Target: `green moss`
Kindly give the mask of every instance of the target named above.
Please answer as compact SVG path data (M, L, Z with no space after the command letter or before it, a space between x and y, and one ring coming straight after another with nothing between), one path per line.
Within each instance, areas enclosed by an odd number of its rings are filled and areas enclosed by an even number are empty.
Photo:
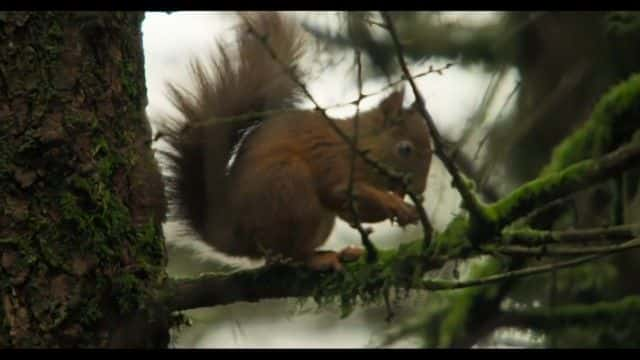
M570 189L579 184L586 174L595 172L598 162L585 160L596 158L609 152L631 139L633 134L640 128L640 122L636 119L640 118L640 73L618 85L605 94L595 107L591 116L584 126L555 148L550 164L542 171L542 177L527 183L490 207L489 212L492 218L496 219L500 228L538 206L542 205L553 199L550 195L560 187Z
M346 271L336 274L320 275L320 279L308 279L309 274L305 272L298 274L295 279L284 279L290 286L294 287L314 282L319 285L314 287L313 298L321 306L338 303L341 307L343 316L348 315L354 308L357 303L367 304L380 303L384 300L385 292L394 289L398 298L406 295L409 289L417 288L422 280L422 274L420 270L424 263L428 263L430 257L437 258L446 258L450 257L463 258L471 254L472 250L472 245L469 239L470 224L467 215L459 215L450 223L445 231L435 235L433 240L426 252L422 254L422 241L416 241L401 245L397 250L379 251L379 261L374 264L367 264L363 258L357 262L346 265Z
M104 297L114 298L121 313L130 313L137 310L152 296L148 289L162 281L164 254L162 235L158 225L151 221L140 227L133 226L130 210L114 192L114 176L123 169L131 166L122 151L115 151L107 145L112 141L96 135L92 157L95 164L94 171L87 176L76 174L66 177L52 177L48 185L61 190L51 192L59 195L37 197L33 202L35 207L59 209L59 222L52 222L47 213L30 212L26 223L34 232L11 242L22 255L14 266L17 272L37 266L42 268L44 273L49 268L74 274L73 261L89 263L89 272L83 275L88 284L92 282L97 285L94 290L85 294L86 303L76 308L82 310L67 314L65 309L41 310L52 313L50 323L41 325L52 329L67 321L93 327L104 315L100 309L104 306ZM122 251L131 247L129 262L137 265L136 269L128 270L122 262ZM100 264L113 264L111 268L99 271L94 267ZM23 147L19 151L29 150ZM79 127L81 122L75 122Z
M127 95L133 98L137 97L139 86L138 82L139 80L135 71L135 67L132 63L128 62L123 62L120 68L121 74L121 79L123 87Z
M606 324L606 327L612 327L619 331L635 326L636 333L640 329L637 325L636 319L640 316L640 299L636 296L630 296L621 300L610 302L602 302L584 305L580 304L566 305L555 308L547 309L529 309L517 312L525 319L530 326L541 329L554 329L575 326L586 326L599 328ZM638 332L634 338L638 338Z
M381 303L384 299L385 293L391 289L396 290L396 296L401 297L407 294L408 289L419 287L418 283L422 281L422 274L419 270L424 263L428 263L430 257L438 258L449 257L466 257L472 252L472 246L469 240L469 233L470 225L467 215L459 215L452 221L444 232L436 234L426 253L422 253L422 241L416 241L399 246L397 250L379 251L379 261L374 264L367 264L364 259L346 265L344 272L335 274L318 274L302 271L294 277L269 275L269 282L276 278L293 289L303 289L314 283L318 285L313 287L313 298L320 307L338 303L342 310L342 315L347 316L358 303L365 304ZM262 281L254 277L251 281Z
M538 243L543 244L549 237L547 231L542 231L534 229L527 227L516 227L514 228L506 229L502 232L501 239L505 244L509 244L515 239L526 239L527 243L531 243L533 244Z
M607 14L606 21L606 30L608 34L616 36L635 35L640 35L640 13L629 11L614 11Z
M463 214L457 216L449 223L444 231L435 235L434 240L427 251L427 254L432 255L444 255L454 257L460 256L463 257L471 250L471 240L470 242L471 225L467 216Z
M21 46L7 46L9 41L1 41L2 55L0 66L8 81L7 97L12 121L0 122L0 220L3 224L0 246L0 254L17 253L7 273L0 267L0 293L13 295L25 304L25 320L34 332L18 335L4 334L8 327L0 301L0 347L7 345L1 342L9 338L21 347L31 343L44 346L72 341L75 346L99 346L101 341L95 333L104 322L106 314L135 312L144 305L154 289L163 281L165 256L161 228L140 211L132 197L129 175L140 157L131 154L149 150L136 145L141 137L149 137L140 110L144 85L140 42L130 40L139 38L139 15L121 14L116 22L123 33L111 33L104 38L91 38L91 46L75 43L85 41L85 27L78 24L86 19L95 20L97 24L111 21L112 15L61 13L30 13L27 26L13 26L13 33L0 33L2 39L21 42ZM115 92L118 81L129 81L122 95ZM28 182L16 178L17 170L30 173ZM8 15L7 23L13 22L20 14ZM41 134L54 135L48 142ZM11 288L20 281L20 291Z
M549 165L543 170L542 175L562 170L570 165L585 159L597 157L611 151L631 139L631 137L640 127L640 74L632 76L627 80L615 86L602 97L595 107L588 121L579 129L555 148Z
M593 174L597 169L598 165L597 161L586 160L576 164L572 165L559 172L552 172L545 176L529 182L518 188L498 202L491 206L492 210L496 215L498 228L501 228L521 216L525 215L529 211L545 204L552 200L554 195L560 188L569 189L579 186L584 178L586 174Z
M491 311L486 308L495 306L500 284L480 286L439 292L431 294L430 301L425 310L420 316L420 322L424 324L423 339L426 347L450 347L465 336L468 331L472 331L476 322L481 322L484 316ZM504 270L504 265L494 258L484 258L484 259L472 262L469 270L468 279L475 279L494 275Z
M580 302L589 303L606 299L611 299L619 296L618 282L619 273L614 264L604 261L599 261L557 271L552 279L552 273L520 279L510 294L510 298L517 302L529 305L534 298L544 306L548 305L549 298L541 296L541 290L547 292L554 285L554 301L555 305L571 302ZM556 283L551 283L553 278Z

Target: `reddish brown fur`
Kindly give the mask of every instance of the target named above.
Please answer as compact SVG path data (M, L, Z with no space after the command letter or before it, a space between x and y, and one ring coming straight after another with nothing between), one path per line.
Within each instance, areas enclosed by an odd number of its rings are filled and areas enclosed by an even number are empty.
M241 31L238 36L240 66L235 70L230 55L223 49L221 60L213 62L217 70L214 76L207 74L202 65L195 65L194 70L198 83L193 99L182 90L171 88L174 102L187 120L184 124L174 119L164 131L177 153L168 157L175 173L171 188L180 214L207 243L229 255L260 257L269 253L313 264L315 249L326 241L332 229L336 215L351 220L347 190L350 174L350 149L318 112L297 110L269 116L255 116L250 121L230 122L214 121L220 117L281 108L290 105L298 95L295 86L251 35ZM400 171L413 173L412 191L424 192L431 156L427 127L414 110L402 110L402 91L389 96L379 107L359 116L359 147L368 151L371 157ZM400 190L358 158L354 174L354 188L361 219L372 223L396 216L401 224L418 221L415 209L389 190ZM259 31L269 33L268 38L280 60L289 66L295 66L303 48L298 28L274 13L262 13L251 20ZM399 156L396 149L399 141L410 141L416 149L410 157ZM347 135L352 133L354 119L334 121ZM232 147L241 141L235 159L226 173ZM238 130L246 130L251 124L260 124L241 139L237 134Z

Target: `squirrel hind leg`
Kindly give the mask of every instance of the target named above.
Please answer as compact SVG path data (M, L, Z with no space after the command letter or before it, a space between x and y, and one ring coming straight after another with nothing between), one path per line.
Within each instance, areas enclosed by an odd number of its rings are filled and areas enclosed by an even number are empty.
M308 268L315 271L342 271L344 268L342 263L339 257L339 254L333 251L319 251L314 253L304 261L304 265Z
M359 247L349 246L340 251L338 254L341 261L344 262L351 262L356 261L366 253L365 249Z
M349 246L339 252L331 251L316 251L305 261L305 265L312 270L319 271L343 271L344 269L343 263L356 261L365 253L365 249Z

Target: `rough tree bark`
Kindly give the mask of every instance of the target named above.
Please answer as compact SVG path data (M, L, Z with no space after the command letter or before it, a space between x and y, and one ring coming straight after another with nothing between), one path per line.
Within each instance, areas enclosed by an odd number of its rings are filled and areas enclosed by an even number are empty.
M4 13L0 14L0 348L13 347L162 347L169 343L167 312L153 304L154 292L164 284L166 255L160 224L166 211L161 177L148 144L151 133L144 116L146 96L140 26L143 13L74 13L68 12Z

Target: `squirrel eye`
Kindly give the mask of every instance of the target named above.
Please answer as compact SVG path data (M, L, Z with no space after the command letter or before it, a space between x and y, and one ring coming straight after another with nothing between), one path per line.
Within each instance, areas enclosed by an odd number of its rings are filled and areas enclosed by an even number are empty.
M413 152L414 148L413 144L410 141L405 140L398 142L396 145L396 150L399 155L404 158L408 158Z

